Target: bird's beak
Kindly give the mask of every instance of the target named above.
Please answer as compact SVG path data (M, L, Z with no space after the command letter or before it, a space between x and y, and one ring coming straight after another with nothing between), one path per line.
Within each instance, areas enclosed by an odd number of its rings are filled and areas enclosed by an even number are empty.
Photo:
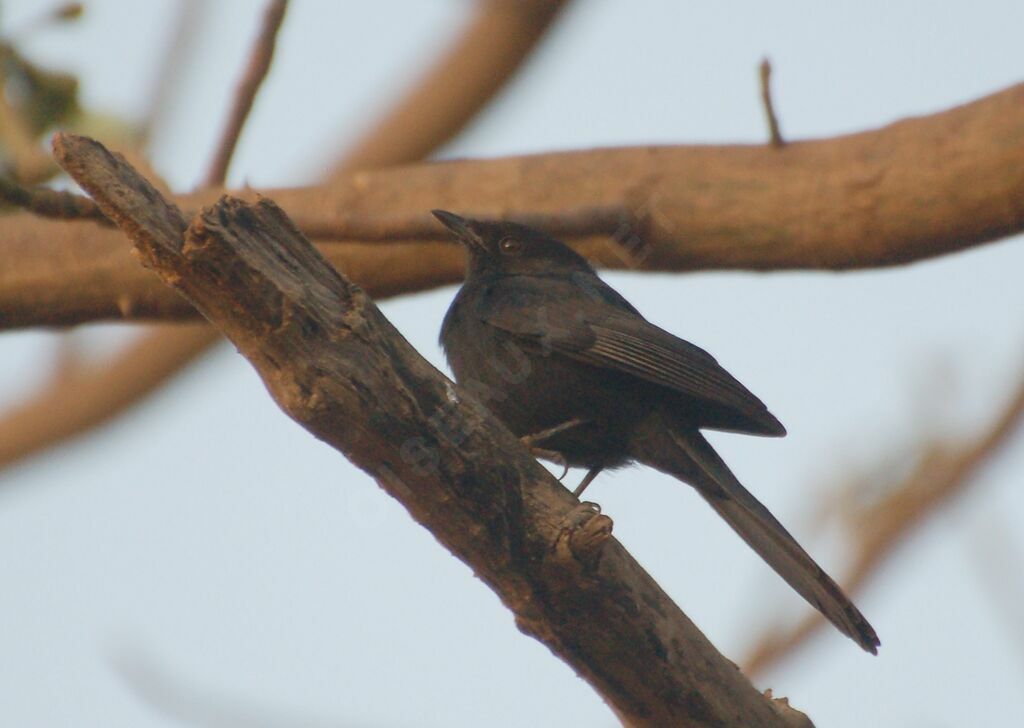
M473 229L472 221L461 217L453 213L444 210L436 209L431 211L434 216L449 230L450 230L459 241L468 247L482 247L483 243L479 236Z

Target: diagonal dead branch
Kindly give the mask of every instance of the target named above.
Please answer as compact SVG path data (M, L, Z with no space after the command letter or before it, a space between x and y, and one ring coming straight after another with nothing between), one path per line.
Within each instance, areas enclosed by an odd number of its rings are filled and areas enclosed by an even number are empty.
M316 231L334 230L333 239L366 232L368 222L395 223L395 237L370 243L360 238L323 242L323 253L376 296L408 293L459 280L463 271L461 252L440 237L409 245L409 227L428 225L427 209L441 207L472 216L583 222L617 210L624 221L614 239L630 241L630 255L605 235L567 236L586 253L609 266L668 271L703 269L852 269L897 265L957 251L1024 231L1024 84L929 117L904 120L876 131L817 141L788 143L785 155L765 145L599 149L495 159L423 164L354 174L344 182L317 187L264 192L292 210L300 225ZM134 318L187 318L195 314L151 275L138 269L114 232L51 223L18 214L7 216L0 254L9 264L0 270L0 327L66 324L123 316L118 301L128 297ZM183 208L193 210L216 199L214 190L176 199Z
M71 357L60 363L51 381L29 400L4 412L0 418L0 468L10 465L99 426L118 416L161 386L207 351L220 337L205 325L160 327L139 334L129 346L101 364L83 363ZM92 219L105 225L112 225L90 198L72 193L45 189L27 190L11 182L0 182L0 193L11 202L43 217L59 219ZM181 64L176 62L181 49L179 44L168 51L148 121L143 125L139 141L144 143L166 100L168 81ZM186 33L197 17L198 7L193 1L182 6L176 34ZM130 311L133 298L128 292L120 300L121 309ZM148 161L136 159L135 164L148 171Z
M232 108L212 162L204 183L205 187L217 187L223 185L232 156L258 91L271 67L277 35L283 21L287 5L287 0L270 0L265 11L262 25L243 78L238 87Z
M85 431L132 406L128 394L140 400L168 380L220 338L209 330L196 327L191 335L183 333L166 336L161 330L145 333L118 359L102 369L77 368L75 378L60 378L32 400L0 417L0 433L14 433L0 453L0 468ZM458 88L473 99L464 101L445 94L442 99L416 91L393 109L377 127L376 137L365 140L348 155L341 165L368 164L371 160L382 165L415 161L411 154L426 154L450 138L472 118L467 109L479 110L487 102L478 83ZM477 69L505 69L490 75L489 95L495 95L511 71L508 55L522 63L536 39L534 34L521 31L521 26L543 17L548 24L556 15L526 2L504 6L494 3L487 6L487 22L471 24L466 33L476 34L486 27L487 34L515 40L518 45L494 44L495 50L505 49L503 56L475 55ZM138 312L154 302L145 289L128 286L116 300L117 310L126 318L135 318ZM448 78L465 61L456 50L471 42L464 35L426 83L435 86L438 78ZM97 260L85 239L75 255L66 262L74 266L106 265L111 260L109 256ZM385 281L375 285L375 270L365 271L353 266L375 295L391 295L402 291L389 289ZM396 248L392 270L401 270L416 264ZM42 307L59 305L60 291L49 291L38 304ZM179 24L186 28L194 20L196 8L189 4ZM421 125L398 122L403 118L432 118L432 125ZM192 309L183 299L173 295L165 304ZM111 388L108 370L124 380L125 385ZM133 363L145 361L153 373L140 372ZM68 408L54 408L53 402L76 403ZM150 282L149 276L133 264L134 271L144 273L143 288ZM454 112L445 117L438 115L438 108ZM549 3L551 9L565 5L564 1ZM495 23L499 21L509 23L504 32ZM79 280L89 289L89 274ZM155 290L160 297L169 290L161 287ZM0 312L0 327L6 316Z
M759 693L708 641L599 522L578 540L564 537L564 528L585 525L589 519L571 517L578 504L500 423L417 354L364 294L327 263L274 203L264 200L252 205L228 197L201 213L186 230L184 217L118 157L91 140L64 134L55 140L55 158L132 239L144 263L193 302L251 362L282 409L319 438L333 445L369 474L501 597L523 631L542 641L593 686L627 725L760 726L809 726L806 716ZM574 542L586 544L585 559L572 569Z
M856 596L866 583L912 534L943 505L976 483L984 466L997 456L1000 450L1024 425L1024 375L1005 409L998 413L986 431L972 441L961 443L936 442L925 447L918 465L904 481L891 489L885 497L858 512L849 532L855 540L853 564L841 583L845 592L852 597ZM809 612L807 617L792 630L773 627L760 639L744 662L746 673L752 675L761 673L793 654L825 623Z

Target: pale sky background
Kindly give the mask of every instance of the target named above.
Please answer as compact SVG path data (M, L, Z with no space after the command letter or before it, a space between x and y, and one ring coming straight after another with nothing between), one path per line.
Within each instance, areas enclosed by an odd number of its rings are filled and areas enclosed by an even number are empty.
M541 645L521 635L495 596L370 480L279 412L246 362L225 345L130 414L96 433L0 474L0 723L15 726L160 726L181 724L273 726L510 726L615 725L614 718L593 691ZM487 156L624 144L761 142L766 132L756 84L758 60L772 57L776 106L787 139L818 137L865 129L971 100L1024 79L1024 5L1018 0L953 2L638 2L581 0L564 18L516 82L443 156ZM784 441L721 435L713 438L739 475L832 573L841 574L845 555L837 534L811 538L815 494L929 433L971 434L1005 400L1024 366L1024 246L1019 239L907 268L855 274L607 274L606 278L656 323L706 348L765 400L790 430ZM819 727L1024 725L1024 608L1019 557L1000 581L977 567L998 547L1024 554L1024 537L1013 527L1024 515L1024 443L1017 438L964 499L945 509L910 540L856 601L882 636L881 654L872 659L834 631L823 632L798 658L758 680L809 714ZM448 42L471 7L465 0L295 1L281 33L275 66L258 100L232 168L231 182L272 187L313 181L341 147L369 126ZM616 535L727 656L740 660L760 626L804 614L805 605L685 487L658 473L629 469L601 477L587 493L614 519ZM174 17L176 2L91 1L81 22L32 35L22 46L36 61L79 74L86 106L129 118L142 117ZM210 2L172 113L157 131L154 163L176 189L191 189L204 173L265 3ZM0 403L10 404L44 379L58 338L32 331L0 340ZM385 302L382 309L423 354L441 367L437 330L454 288ZM13 36L46 2L4 2L1 29ZM75 332L82 346L118 339L126 327L105 326ZM146 701L146 686L160 684L182 713ZM1015 599L1015 617L1002 613L992 592Z

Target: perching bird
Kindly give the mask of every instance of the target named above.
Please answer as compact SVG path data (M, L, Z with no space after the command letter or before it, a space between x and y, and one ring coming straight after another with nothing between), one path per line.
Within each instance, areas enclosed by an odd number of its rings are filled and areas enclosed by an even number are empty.
M708 353L652 324L598 276L584 258L542 232L514 223L469 220L439 209L432 212L468 250L467 275L444 320L440 339L457 381L481 400L513 433L536 446L542 457L589 469L576 494L580 494L601 470L639 461L691 484L725 521L804 598L864 649L875 654L880 643L874 630L848 598L761 503L745 489L699 431L703 428L781 437L786 431L760 400L721 367Z

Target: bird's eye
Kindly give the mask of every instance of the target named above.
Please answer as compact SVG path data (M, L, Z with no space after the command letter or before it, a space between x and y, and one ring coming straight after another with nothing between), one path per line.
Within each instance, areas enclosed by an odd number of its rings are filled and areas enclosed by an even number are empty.
M499 248L503 253L514 254L519 253L522 247L520 241L519 241L511 237L505 237L499 243Z

